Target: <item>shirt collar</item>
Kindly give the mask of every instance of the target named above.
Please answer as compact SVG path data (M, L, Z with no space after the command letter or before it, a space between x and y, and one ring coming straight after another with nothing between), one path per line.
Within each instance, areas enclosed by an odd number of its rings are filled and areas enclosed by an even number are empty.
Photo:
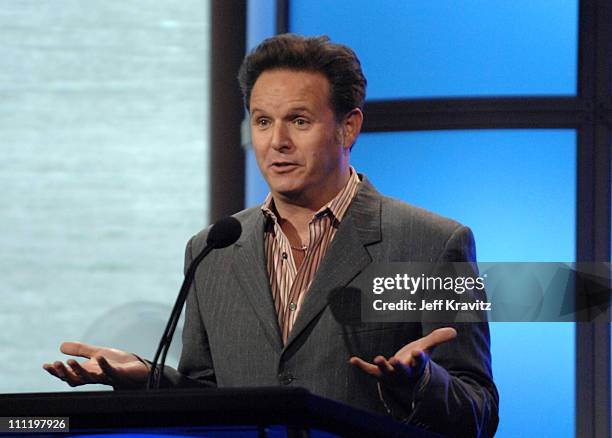
M357 191L359 185L361 181L354 168L350 165L350 175L346 184L335 197L317 211L313 216L313 220L324 215L328 212L339 222L342 220L351 202ZM269 193L261 207L262 212L267 219L272 221L276 224L278 221L274 200L271 193Z

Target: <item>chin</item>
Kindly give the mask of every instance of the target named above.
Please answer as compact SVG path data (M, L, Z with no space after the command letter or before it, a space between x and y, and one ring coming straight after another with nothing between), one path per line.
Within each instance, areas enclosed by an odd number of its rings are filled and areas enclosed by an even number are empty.
M304 192L304 188L300 186L290 185L277 185L270 188L272 193L284 199L291 200L298 200L303 196Z
M283 178L273 177L268 179L267 180L268 186L273 193L277 193L283 196L294 196L304 190L304 187L296 182L294 178Z
M300 188L277 188L272 191L276 193L284 198L296 198L300 196L303 192L304 191Z

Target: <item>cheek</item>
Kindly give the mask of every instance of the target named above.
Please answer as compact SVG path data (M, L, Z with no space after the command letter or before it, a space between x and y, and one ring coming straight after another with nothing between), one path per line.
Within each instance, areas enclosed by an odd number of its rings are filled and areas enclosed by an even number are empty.
M336 131L328 132L323 131L319 133L311 138L305 144L309 146L302 149L312 162L309 164L314 165L325 166L327 163L336 161L338 147L337 146Z
M255 156L255 160L260 173L264 176L266 175L267 170L265 164L266 155L265 157L265 151L262 151L264 150L256 148L253 144L253 151Z
M311 156L314 163L317 166L322 170L329 170L330 167L337 167L340 157L342 149L335 140L334 136L329 136L326 141L321 143L317 148L313 149Z
M255 149L254 148L256 162L261 173L264 174L266 170L265 164L265 152Z
M256 158L257 162L260 163L265 159L265 157L267 149L264 145L261 138L257 137L259 136L252 135L251 138L251 145Z

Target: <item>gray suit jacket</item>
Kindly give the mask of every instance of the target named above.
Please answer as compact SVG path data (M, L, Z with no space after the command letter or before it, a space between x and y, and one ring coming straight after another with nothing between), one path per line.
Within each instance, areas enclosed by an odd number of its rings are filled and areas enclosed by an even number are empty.
M198 269L187 303L182 352L178 372L167 372L166 377L174 387L200 385L227 387L290 385L301 386L316 394L370 411L385 414L390 407L394 415L419 426L456 436L490 436L497 428L498 394L492 379L488 324L456 324L458 338L435 349L432 356L430 379L422 389L410 394L393 394L384 390L387 408L380 398L376 380L349 364L348 359L355 355L369 361L379 354L389 357L406 344L446 324L416 323L365 323L361 322L360 293L354 282L366 267L373 262L440 261L475 261L474 241L469 229L455 222L381 195L365 178L348 210L306 296L287 343L283 345L269 284L264 253L264 217L259 207L248 209L234 215L242 224L243 232L238 242L227 248L213 251ZM207 233L206 229L192 238L187 246L186 265L204 247Z

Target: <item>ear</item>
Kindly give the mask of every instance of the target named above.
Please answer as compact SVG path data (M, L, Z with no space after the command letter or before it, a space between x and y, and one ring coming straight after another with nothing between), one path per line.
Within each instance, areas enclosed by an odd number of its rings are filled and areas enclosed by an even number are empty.
M361 129L363 120L363 116L362 111L358 108L353 108L345 117L342 123L343 137L343 146L346 150L350 150L355 142L359 133Z

